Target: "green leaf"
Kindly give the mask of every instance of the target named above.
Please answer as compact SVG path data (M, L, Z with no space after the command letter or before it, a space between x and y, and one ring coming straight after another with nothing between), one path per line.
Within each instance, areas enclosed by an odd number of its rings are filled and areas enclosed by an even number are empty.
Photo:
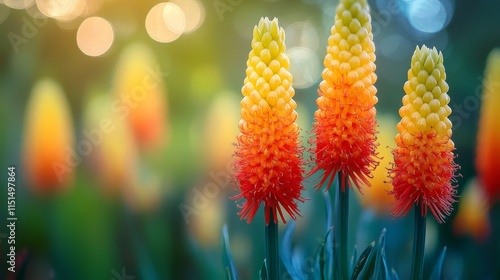
M280 256L287 272L294 280L299 278L294 266L292 259L292 237L295 227L295 223L292 219L288 224L285 229L282 240L281 245L279 248L280 252Z
M261 280L267 280L267 272L266 259L264 259L263 264L261 268L259 273L260 279Z
M233 262L230 250L227 225L223 226L222 234L223 242L222 241L223 251L223 261L224 269L226 272L227 279L232 280L236 280L238 279L236 269Z
M333 228L334 227L330 227L330 228L327 232L324 238L320 248L319 264L320 276L322 280L326 279L325 278L324 276L325 274L324 270L325 266L325 259L324 254L325 250L325 245L327 241L329 235Z
M385 262L386 264L385 255L385 237L386 229L384 228L381 233L379 238L378 247L375 263L375 267L373 277L373 279L386 279L389 275L386 271L386 267Z
M441 277L442 267L447 247L445 246L442 251L435 265L432 273L429 279L432 280L437 280L441 279Z
M359 279L369 279L373 272L375 260L375 257L377 253L377 247L374 240L363 252L360 256L354 268L353 273L351 278L352 280Z
M358 246L354 245L353 251L350 263L349 274L352 275L354 268L355 263L357 258L357 247Z

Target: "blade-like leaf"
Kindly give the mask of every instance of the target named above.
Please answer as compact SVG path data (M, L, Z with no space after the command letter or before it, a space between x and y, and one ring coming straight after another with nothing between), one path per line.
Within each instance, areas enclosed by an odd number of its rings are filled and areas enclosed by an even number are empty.
M224 268L226 272L226 279L232 280L236 280L238 279L236 269L233 262L229 244L228 230L227 225L223 226L222 234L223 242L222 241L223 251L223 262Z
M447 248L445 247L444 247L435 265L432 273L429 279L432 280L437 280L441 279L441 277L442 267Z
M326 216L325 214L326 220L326 229L327 231L331 229L333 225L333 218L332 220L333 211L330 193L329 191L325 191L324 194L325 204ZM333 275L333 250L332 249L328 250L327 249L327 254L325 258L326 259L328 259L328 265L326 269L325 274L328 279L332 279ZM333 248L333 234L331 234L329 238L325 241L327 241L325 246L328 246L328 248ZM321 273L323 273L323 269L320 269ZM336 184L338 180L334 180ZM337 189L335 185L333 189Z
M385 271L383 264L385 261L385 237L386 229L384 228L381 233L379 238L378 247L375 263L375 267L374 270L373 279L377 279L381 278L382 279L386 279L386 275L388 275ZM381 253L384 252L384 254Z
M295 222L292 220L287 224L282 240L280 248L279 246L280 256L282 261L284 265L286 270L292 279L300 279L294 267L292 256L293 255L292 250L292 238L295 226Z
M377 255L377 251L378 245L373 241L363 252L359 258L358 262L354 268L354 271L352 275L351 279L364 279L368 280L373 274L373 270L375 267L375 259ZM368 252L368 248L371 248Z
M260 279L261 280L267 280L267 270L266 259L264 259L264 261L259 273Z
M326 230L329 230L332 226L332 215L333 211L332 210L331 199L329 191L325 191L324 193L323 191L325 201L326 219Z
M351 258L349 271L349 275L352 275L354 268L355 263L356 265L357 255L357 247L358 246L354 245L352 256Z
M319 261L319 270L321 279L324 280L325 278L325 274L324 270L325 264L325 256L324 254L325 250L325 245L329 236L330 232L332 231L333 227L331 227L327 232L323 241L320 248Z
M399 277L397 273L393 268L391 271L392 280L399 280Z
M375 258L377 254L377 246L374 240L363 252L360 256L354 268L353 273L351 278L352 280L357 279L369 279L373 272L374 267L375 263Z

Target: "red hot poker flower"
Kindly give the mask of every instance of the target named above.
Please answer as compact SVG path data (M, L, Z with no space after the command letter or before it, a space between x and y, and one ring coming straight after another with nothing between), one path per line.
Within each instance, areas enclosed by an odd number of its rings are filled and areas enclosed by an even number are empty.
M452 113L448 104L450 99L447 93L449 88L445 80L446 76L442 53L434 49L429 49L425 45L420 48L416 48L411 61L411 68L408 72L408 80L404 86L405 95L402 100L404 106L398 111L402 118L397 127L399 133L395 138L397 145L393 152L394 156L394 164L390 172L394 188L392 192L397 200L392 213L396 216L403 216L407 214L414 204L420 205L421 216L426 216L429 209L438 222L442 223L451 212L456 191L450 182L455 178L454 174L458 167L454 161L454 144L451 139L452 131L452 124L448 117Z
M250 223L262 202L265 206L266 224L270 221L269 208L273 213L275 223L278 219L277 213L285 223L282 208L294 219L299 213L297 201L304 202L301 195L303 174L303 161L301 157L302 150L298 142L299 127L296 123L297 115L295 109L297 104L293 101L294 91L292 85L292 75L288 72L289 66L289 60L285 52L285 37L284 30L278 26L278 19L271 20L263 17L253 31L252 49L249 54L245 79L242 93L244 97L241 103L241 119L239 125L240 133L237 138L237 147L235 164L236 176L240 191L233 199L245 199L239 215Z
M325 69L322 74L323 79L318 90L320 96L316 101L318 109L315 113L315 123L313 129L315 136L312 140L312 154L317 166L311 170L311 175L319 170L324 170L321 181L316 188L320 188L330 175L329 188L336 172L342 171L342 191L345 191L345 178L350 178L355 186L370 185L367 179L378 164L376 160L376 110L374 106L377 102L375 83L377 79L375 72L375 51L368 3L363 1L342 0L336 10L335 23L331 30L331 35L328 40L327 54L324 60Z

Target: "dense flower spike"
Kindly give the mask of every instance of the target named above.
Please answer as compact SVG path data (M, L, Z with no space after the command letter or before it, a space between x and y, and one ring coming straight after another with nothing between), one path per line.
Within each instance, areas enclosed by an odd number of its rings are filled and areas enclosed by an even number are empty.
M35 84L28 102L26 110L24 137L22 152L22 156L24 171L26 175L27 182L34 192L38 194L51 194L64 189L70 186L73 180L73 168L78 162L79 155L76 155L76 162L72 162L74 146L74 136L72 118L69 105L65 96L61 88L56 82L51 79L43 79ZM82 149L77 149L80 154Z
M490 204L500 200L500 176L498 176L498 160L500 157L500 110L498 110L498 104L500 104L500 49L495 49L488 56L484 82L481 113L477 142L477 148L476 167L480 184L484 189L484 191L489 200Z
M292 75L288 72L289 66L289 60L285 52L285 32L279 26L276 18L271 21L267 18L262 18L253 31L252 49L249 54L247 63L246 76L242 90L243 98L241 102L241 119L239 125L240 133L237 138L237 147L235 164L236 176L241 192L232 199L246 199L239 214L242 219L246 219L251 222L261 203L265 203L266 224L270 223L269 208L274 213L274 221L278 222L277 213L285 223L282 208L294 219L299 214L297 201L304 202L301 194L302 188L303 171L301 154L302 150L298 142L299 127L296 123L297 115L295 109L297 104L293 101L294 91L292 85Z
M429 49L425 45L421 48L417 47L412 57L411 68L408 72L408 80L404 86L405 95L402 100L403 105L399 112L402 119L397 126L399 133L395 138L397 146L394 150L394 165L390 171L394 188L392 192L397 200L392 213L396 216L406 215L415 202L420 207L422 216L426 216L428 207L438 222L442 223L452 210L452 205L456 191L450 182L455 178L454 174L458 167L454 162L454 144L450 138L452 134L452 124L448 117L452 111L448 105L450 99L447 93L449 88L445 80L446 76L442 53L434 49Z
M316 102L319 109L315 112L315 123L313 129L315 137L312 141L312 153L317 166L311 170L311 174L321 169L325 170L322 179L317 186L318 189L326 180L330 176L329 188L336 172L341 171L343 176L342 181L349 177L355 185L359 188L362 183L369 185L367 178L376 166L376 110L374 106L377 102L375 83L377 79L375 72L375 53L369 8L367 1L342 0L339 4L336 11L335 23L331 30L331 35L328 40L327 54L324 61L325 68L322 74L323 81L319 84L319 97ZM342 192L346 185L342 182Z

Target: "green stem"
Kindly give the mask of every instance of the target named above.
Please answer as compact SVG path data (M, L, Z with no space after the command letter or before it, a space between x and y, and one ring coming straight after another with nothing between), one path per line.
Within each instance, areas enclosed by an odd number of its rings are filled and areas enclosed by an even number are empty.
M337 275L337 279L348 279L347 245L348 220L349 210L349 186L343 186L345 183L342 178L343 176L342 172L338 172L338 182L339 182L337 190L338 191L337 195L338 197L336 205L335 233L334 242L334 254L336 266ZM342 191L342 188L345 188L345 191Z
M414 234L413 255L413 259L411 271L411 280L421 280L423 277L424 249L425 247L426 221L426 216L422 216L420 212L420 207L417 205L415 205L415 217Z
M277 222L275 222L275 218L273 213L272 208L268 208L270 220L268 226L267 224L265 229L266 243L266 252L267 274L267 280L279 280L279 265L278 242L278 229Z

